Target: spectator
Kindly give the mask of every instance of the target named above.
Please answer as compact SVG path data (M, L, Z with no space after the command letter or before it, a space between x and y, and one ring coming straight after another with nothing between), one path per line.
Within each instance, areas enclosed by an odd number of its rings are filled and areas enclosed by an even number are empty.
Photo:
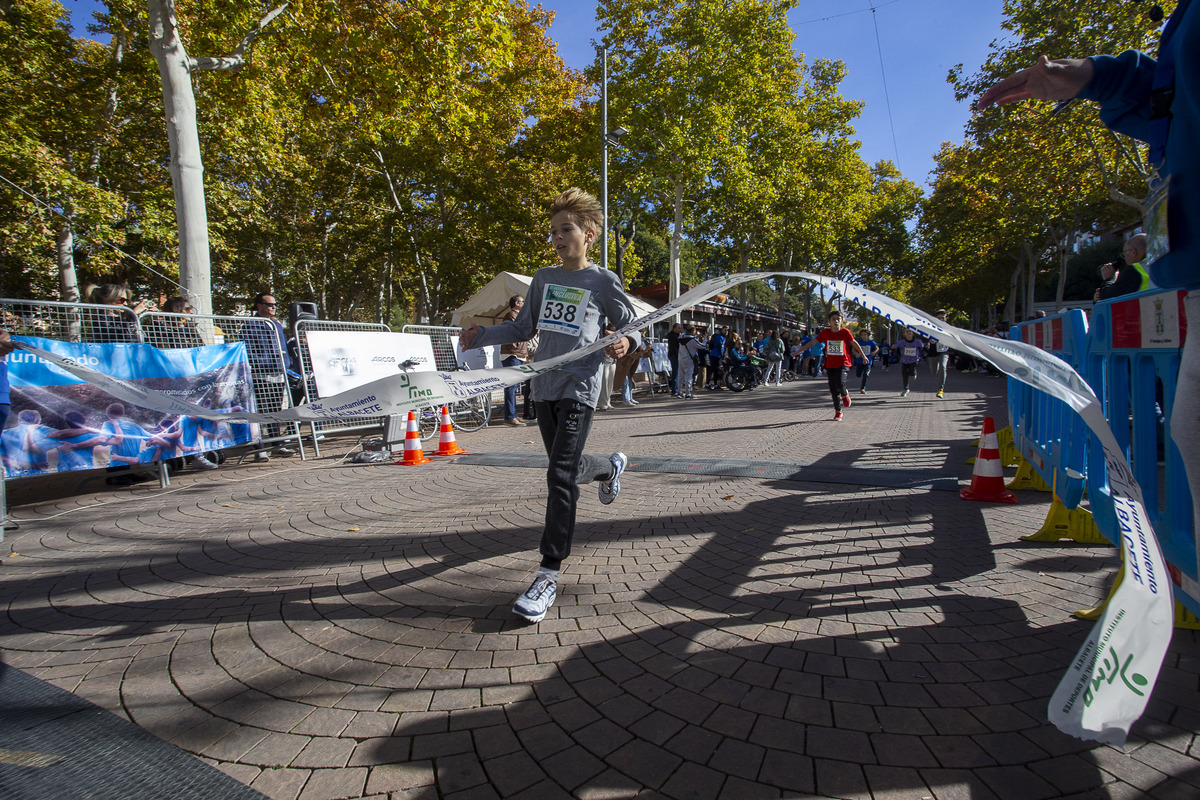
M1116 278L1122 262L1118 261L1104 263L1098 268L1102 283L1095 291L1093 299L1096 303L1116 295Z
M696 331L696 337L701 353L700 357L696 366L695 382L696 386L707 386L708 358L708 339L704 326L697 326Z
M1125 243L1121 259L1114 263L1117 267L1116 277L1098 289L1095 299L1101 300L1149 289L1151 284L1149 276L1141 263L1146 253L1146 234L1136 234ZM1102 276L1104 268L1112 265L1103 265Z
M721 381L722 375L721 367L725 354L727 340L730 332L729 326L724 326L718 330L715 330L714 334L709 340L709 372L706 388L714 390L722 389Z
M764 385L770 386L773 374L775 377L775 386L782 386L782 373L787 352L787 347L783 340L774 331L770 330L762 352L768 364Z
M505 367L513 367L524 363L528 358L528 341L503 343L499 351L502 357L501 365ZM511 426L521 427L527 424L517 418L516 403L517 385L513 384L504 388L504 423ZM524 297L518 294L509 298L507 310L502 320L508 322L516 319L524 305Z
M242 325L241 339L245 342L250 363L257 410L262 413L281 410L289 398L288 383L289 374L294 372L292 357L288 351L285 327L276 315L278 304L271 292L261 292L253 300L254 316ZM266 425L263 438L270 439L279 437L281 433L280 425ZM295 451L288 447L280 445L270 451L279 456L292 456ZM256 460L268 460L271 453L261 452L256 455Z
M623 356L617 359L614 383L622 393L623 402L626 407L631 407L639 403L633 398L634 384L633 376L641 359L649 357L652 352L652 345L647 338L642 347L629 351Z
M94 312L92 319L91 341L98 343L134 343L142 341L137 315L150 308L148 301L142 300L130 307L128 293L125 287L115 284L105 284L93 288L89 295L89 300L92 304L122 307L122 310L104 311Z
M168 317L153 315L148 318L143 330L147 342L161 349L171 349L201 347L203 343L193 321L179 317ZM172 314L194 314L194 308L181 297L173 297L165 302L162 311Z
M695 334L695 327L690 327L679 339L680 353L680 367L678 388L682 398L693 399L693 384L696 368L703 357L703 348Z
M674 323L667 337L667 348L670 371L669 384L672 396L682 396L678 386L679 370L679 343L683 328L680 323Z

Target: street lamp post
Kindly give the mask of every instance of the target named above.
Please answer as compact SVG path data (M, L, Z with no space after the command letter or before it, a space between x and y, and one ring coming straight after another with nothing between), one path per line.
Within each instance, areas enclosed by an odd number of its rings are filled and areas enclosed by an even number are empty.
M601 202L602 210L601 251L601 269L608 269L608 193L607 189L608 171L608 132L607 109L607 47L602 47L601 124Z
M601 123L601 200L603 222L600 255L601 267L608 269L608 240L609 234L608 215L608 148L619 146L622 137L630 132L624 127L618 127L610 131L608 127L607 48L602 46Z

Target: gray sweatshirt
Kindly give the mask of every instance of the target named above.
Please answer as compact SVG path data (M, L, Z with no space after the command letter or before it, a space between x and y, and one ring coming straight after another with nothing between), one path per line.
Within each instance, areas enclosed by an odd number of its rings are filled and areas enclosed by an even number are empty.
M567 270L559 266L540 269L534 275L523 307L516 319L491 326L481 327L472 347L527 341L537 334L539 338L534 364L590 345L602 337L602 326L606 323L617 329L633 321L636 315L615 274L593 264L582 270ZM574 399L594 408L597 404L601 385L600 374L604 356L601 350L532 378L534 400L554 401L561 399ZM634 332L628 336L640 347L640 337Z

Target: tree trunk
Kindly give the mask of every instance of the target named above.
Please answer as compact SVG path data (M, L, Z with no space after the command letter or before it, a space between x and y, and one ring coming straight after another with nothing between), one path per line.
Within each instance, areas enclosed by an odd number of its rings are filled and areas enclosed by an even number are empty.
M812 300L813 286L810 282L806 284L805 309L805 335L809 334L812 327Z
M741 314L738 329L738 335L744 340L746 336L747 326L748 288L748 283L744 282L740 284L740 294ZM748 265L750 246L748 240L739 249L739 271L743 273L748 272Z
M636 231L636 220L631 220L629 224L629 235L627 239L622 240L620 223L618 223L616 241L617 245L616 258L616 262L618 277L623 288L626 286L623 264L624 256L625 252L632 243L634 239Z
M681 182L675 182L674 217L671 240L669 262L669 288L668 301L673 302L679 297L681 284L680 257L681 243L683 224L683 195L684 187ZM669 327L680 320L680 315L677 313L666 321Z
M1058 241L1059 275L1055 297L1055 312L1058 313L1062 310L1065 287L1067 281L1068 261L1075 238L1074 225L1068 230L1064 230Z
M784 311L788 278L781 278L779 293L778 310L778 316L780 321L778 326L781 337L784 324ZM790 243L787 248L786 257L783 266L782 272L791 272L792 259L793 255L793 248Z
M1026 298L1026 307L1028 311L1028 316L1033 316L1036 299L1036 283L1041 253L1034 253L1030 244L1026 240L1027 254L1027 274L1026 281L1027 285Z
M170 166L177 216L180 282L198 314L207 315L212 313L210 252L203 178L203 165L198 133L195 99L190 76L193 69L233 71L245 65L245 54L255 39L272 20L286 9L286 3L268 13L242 41L232 54L226 57L194 59L188 56L178 33L174 0L149 0L150 48L159 66L170 153Z
M151 40L150 48L159 65L170 152L170 170L173 186L178 226L180 282L199 315L212 313L210 260L202 160L197 124L195 99L190 74L193 65L178 35L174 0L149 0Z
M1016 311L1022 275L1025 267L1025 260L1026 244L1023 240L1019 250L1016 268L1011 276L1008 298L1005 306L1004 319L1010 322L1016 322ZM1024 316L1030 316L1027 309Z
M81 300L73 257L73 232L69 222L63 221L59 226L56 236L56 257L59 274L61 302L76 303ZM68 314L67 341L77 342L82 339L82 319L78 309L71 309ZM64 213L70 213L69 204L64 209Z

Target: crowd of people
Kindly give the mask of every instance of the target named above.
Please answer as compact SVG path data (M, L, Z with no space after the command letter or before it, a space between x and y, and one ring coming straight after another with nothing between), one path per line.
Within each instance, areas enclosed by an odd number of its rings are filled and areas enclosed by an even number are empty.
M635 375L647 372L647 389L666 383L672 397L694 399L700 391L726 391L726 378L732 370L742 370L750 388L757 386L780 387L786 380L830 378L830 365L846 360L846 374L839 377L838 397L849 396L854 387L859 395L868 393L873 373L878 388L878 368L887 373L893 364L901 364L898 394L907 395L919 365L927 365L936 385L935 397L943 399L949 371L1001 374L992 365L964 353L956 353L943 343L926 339L909 330L895 341L875 341L869 327L860 325L844 342L832 346L820 331L811 334L766 329L742 337L729 326L717 326L710 335L704 325L675 323L665 338L669 369L659 377L652 364L647 370L638 370L639 363L651 356L650 342L618 359L609 359L603 364L602 387L597 410L637 406ZM1003 326L992 326L979 332L1004 339L1006 335ZM946 323L947 311L939 308L934 315ZM851 369L857 385L849 386Z

